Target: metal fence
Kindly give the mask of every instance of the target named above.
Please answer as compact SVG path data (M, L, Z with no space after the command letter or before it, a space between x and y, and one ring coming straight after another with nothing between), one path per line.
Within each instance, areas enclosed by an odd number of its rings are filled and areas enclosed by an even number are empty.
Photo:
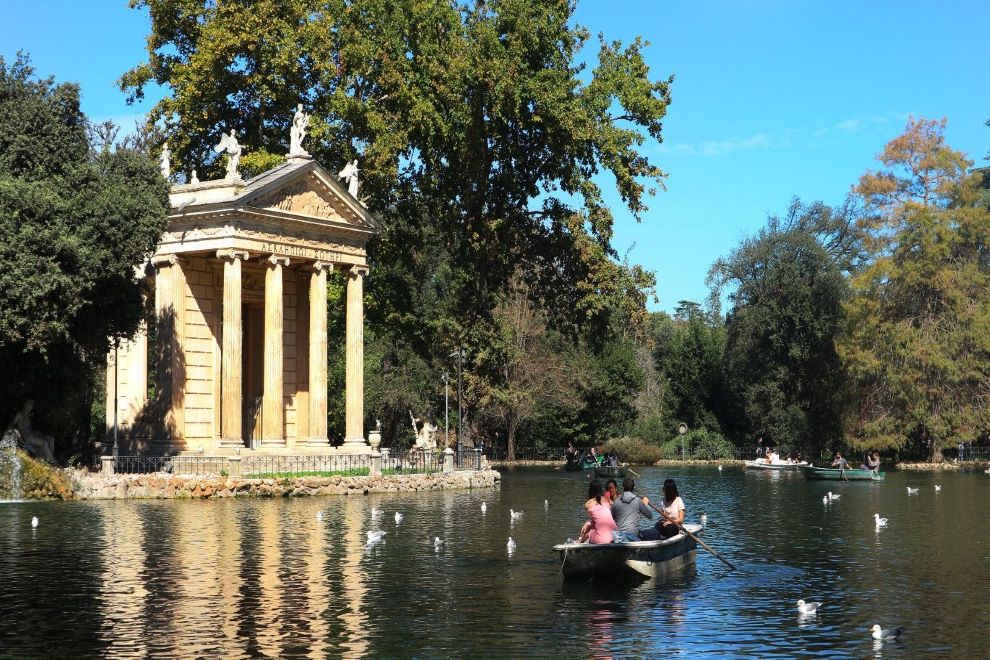
M443 471L444 464L444 455L442 451L410 448L412 449L398 451L389 449L382 450L382 471L383 475L398 474L429 474Z
M371 458L367 455L255 455L245 455L242 460L242 476L246 478L290 478L310 476L368 476L371 472Z
M221 470L226 471L229 460L225 457L203 456L119 456L114 459L114 472L118 474L140 474L167 473L177 475L219 474Z

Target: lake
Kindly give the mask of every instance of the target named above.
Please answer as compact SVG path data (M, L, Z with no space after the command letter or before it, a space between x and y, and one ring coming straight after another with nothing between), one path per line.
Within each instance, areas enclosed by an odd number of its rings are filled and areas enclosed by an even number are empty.
M205 657L463 657L470 656L641 657L658 655L908 657L929 654L975 657L988 655L990 622L990 475L980 474L888 472L883 483L811 482L796 474L745 471L735 466L639 468L638 493L657 497L663 478L676 478L692 522L707 511L709 525L702 538L739 566L735 573L699 547L696 568L659 584L564 581L550 546L578 533L588 483L582 474L538 468L504 470L501 490L270 500L46 502L0 503L0 656ZM875 643L868 632L873 623L907 628L899 643ZM799 597L825 603L817 617L800 618L794 605ZM386 530L383 543L366 550L367 530ZM889 518L888 528L875 530L873 513ZM510 524L509 508L526 510L523 520ZM826 506L821 499L829 489L842 497ZM510 534L519 546L511 557L505 547ZM372 506L385 510L380 522L371 520ZM920 495L907 496L907 485L920 488ZM445 540L442 550L434 550L435 536Z

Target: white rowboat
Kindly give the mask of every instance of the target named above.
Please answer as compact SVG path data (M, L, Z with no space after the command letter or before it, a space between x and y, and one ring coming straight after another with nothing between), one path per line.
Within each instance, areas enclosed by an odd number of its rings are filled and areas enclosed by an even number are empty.
M806 461L796 462L790 462L782 461L770 463L766 463L765 459L757 459L753 461L745 461L745 467L750 468L774 470L779 470L798 469L810 465Z

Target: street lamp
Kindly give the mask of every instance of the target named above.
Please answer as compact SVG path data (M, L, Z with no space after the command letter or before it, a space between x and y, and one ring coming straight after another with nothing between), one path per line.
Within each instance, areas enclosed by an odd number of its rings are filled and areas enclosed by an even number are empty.
M462 449L462 365L465 354L464 349L459 347L456 351L450 354L450 358L457 358L458 373L457 374L457 443L456 443L458 454Z
M445 386L445 434L444 438L445 446L449 441L449 374L445 372L441 375Z
M113 423L113 443L112 454L115 460L119 456L118 433L118 411L119 407L118 400L118 389L119 385L118 372L118 356L119 338L114 338L114 400Z

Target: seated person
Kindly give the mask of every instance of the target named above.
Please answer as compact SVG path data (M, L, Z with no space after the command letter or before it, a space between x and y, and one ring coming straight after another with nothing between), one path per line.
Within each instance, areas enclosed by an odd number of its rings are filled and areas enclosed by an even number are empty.
M831 464L832 468L838 468L842 470L846 470L851 469L849 464L847 460L842 456L840 451L836 450L833 455L833 460Z
M633 478L625 478L623 482L623 494L613 502L610 508L618 530L614 535L615 542L636 541L640 539L639 532L639 522L641 516L653 520L653 514L648 505L650 500L645 496L641 498L634 494L635 484Z
M606 504L610 506L613 502L617 500L619 496L617 483L615 479L609 479L606 483L605 490L603 494L603 500L607 500Z
M873 471L878 469L880 465L879 453L875 451L867 454L866 459L861 469L869 470Z
M643 540L654 540L671 538L680 532L678 525L683 524L685 517L685 507L682 499L679 495L675 482L671 478L664 481L664 498L660 504L661 518L652 529L641 530L640 535Z
M617 530L610 508L605 499L600 482L592 481L589 488L589 498L585 504L588 515L589 521L582 526L578 542L583 543L587 541L593 544L606 544L612 542L612 532Z

